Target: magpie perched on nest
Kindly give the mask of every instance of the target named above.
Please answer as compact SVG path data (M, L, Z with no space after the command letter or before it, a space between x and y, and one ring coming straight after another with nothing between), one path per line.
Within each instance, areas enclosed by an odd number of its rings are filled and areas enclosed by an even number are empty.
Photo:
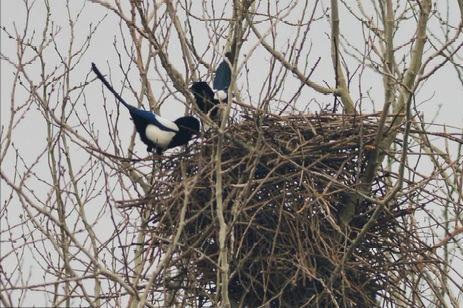
M231 53L227 52L225 55L226 59L221 62L216 70L213 82L213 91L206 81L194 82L190 89L200 110L204 113L210 116L210 119L217 120L218 114L218 107L221 102L226 102L228 98L228 91L231 81L231 69L230 64L232 60Z
M102 82L128 110L131 116L141 140L147 145L147 151L151 153L154 148L157 154L161 155L164 150L187 144L192 139L193 135L199 135L200 125L199 120L191 116L184 116L172 121L163 118L152 112L140 109L128 104L111 86L98 69L94 63L92 63L92 70Z

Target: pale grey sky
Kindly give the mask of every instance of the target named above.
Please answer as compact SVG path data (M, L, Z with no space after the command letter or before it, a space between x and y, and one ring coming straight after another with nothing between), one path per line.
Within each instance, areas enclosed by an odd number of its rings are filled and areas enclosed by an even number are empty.
M118 65L118 59L113 44L116 40L118 47L122 50L122 44L118 17L108 10L88 1L72 0L70 4L74 15L82 8L76 28L75 45L81 44L88 33L90 24L101 23L94 35L89 49L72 74L72 83L77 84L93 77L90 73L90 62L95 62L104 73L108 73L108 62L111 67L111 76L114 87L119 90L124 80ZM425 115L425 120L461 128L463 124L463 88L454 69L449 65L440 70L427 81L416 97L417 108ZM247 67L249 71L249 87L243 70L237 81L243 100L256 104L267 73L271 56L261 47L254 49L255 40L245 41L239 60L241 64L245 55L252 51ZM26 162L31 164L36 157L37 149L44 150L46 127L40 111L33 107L15 130L13 138L15 146L22 154ZM320 63L312 77L315 82L334 84L330 55L329 35L329 21L316 22L310 32L311 51L308 57L308 69L321 57ZM86 103L102 144L109 144L100 83L94 82L85 89ZM381 110L383 99L383 89L381 77L369 71L365 71L362 82L362 92L371 94L371 99L365 96L362 101L363 110L368 112ZM19 32L23 32L25 17L23 1L11 0L1 0L1 25L11 32L16 28ZM51 17L57 27L61 28L56 47L61 53L66 54L70 38L65 5L65 1L51 0ZM8 121L10 113L9 106L12 84L13 67L1 60L1 121L3 126ZM361 48L363 43L362 33L357 21L347 17L342 6L341 20L342 34L349 39L349 43ZM182 114L184 97L178 94L168 96L161 110L162 116L173 120ZM314 98L322 105L334 102L332 97L319 95L311 89L304 87L297 103L298 110L305 110L309 101ZM40 37L45 18L42 0L35 1L29 25L30 30L36 29L36 38ZM201 54L210 48L209 39L199 21L195 21L193 30L196 46ZM119 129L123 144L128 144L132 131L132 124L126 111L121 109ZM16 51L16 42L1 32L1 53L14 59ZM33 260L33 251L28 251L30 264L24 264L31 274L31 282L39 283L42 281L41 270ZM282 90L283 99L291 97L300 84L290 73ZM185 73L179 46L171 46L169 57L178 70ZM406 42L413 30L405 23L399 30L396 37L396 45ZM102 220L94 228L104 238L111 235L113 231L110 222ZM109 206L103 195L95 200L94 209L89 211L91 216L98 217L103 206ZM46 54L46 65L51 68L60 63L60 59L53 47ZM47 302L43 294L31 293L23 305L32 305ZM295 35L283 24L278 31L279 41L283 47L288 37ZM4 172L13 172L15 163L13 151L1 167ZM9 207L10 222L19 222L22 208ZM49 188L46 184L36 181L37 193L45 198ZM109 92L105 91L107 98L106 108L116 113L116 106ZM43 172L43 177L47 178L48 167L45 160L35 168L37 173ZM145 156L145 147L137 138L135 149L141 156ZM351 94L355 100L359 100L359 91L354 80ZM139 89L139 80L133 67L131 82ZM457 21L459 16L457 11L450 11L449 19ZM2 184L2 206L9 188ZM6 259L2 266L6 270L12 267L12 260ZM154 91L158 91L160 83L154 77L152 81ZM350 70L354 71L357 64L347 58ZM312 102L308 106L308 110L318 110L317 104ZM133 97L129 91L124 91L123 96L133 101ZM79 104L84 102L82 96L75 107L83 114ZM226 42L223 38L216 49L221 50ZM121 54L124 65L128 64L127 55ZM76 164L84 163L86 157L82 156L82 162L76 157ZM200 70L202 77L207 73L202 66ZM203 60L208 61L211 57L210 51ZM76 119L71 117L70 124L77 124ZM195 8L196 14L201 15L201 8ZM21 98L25 94L18 91L17 97ZM435 29L437 35L440 30L436 23ZM329 1L322 1L327 8ZM262 25L260 29L265 29L266 25ZM221 59L216 59L216 65ZM37 69L35 78L39 74Z

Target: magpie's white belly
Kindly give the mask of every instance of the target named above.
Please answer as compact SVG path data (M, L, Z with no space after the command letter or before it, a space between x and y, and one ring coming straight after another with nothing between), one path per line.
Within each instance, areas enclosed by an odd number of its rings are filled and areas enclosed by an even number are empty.
M176 134L175 132L160 130L157 126L150 124L146 126L145 132L147 139L148 139L155 144L156 144L160 147L163 148L167 147L172 139L175 135Z

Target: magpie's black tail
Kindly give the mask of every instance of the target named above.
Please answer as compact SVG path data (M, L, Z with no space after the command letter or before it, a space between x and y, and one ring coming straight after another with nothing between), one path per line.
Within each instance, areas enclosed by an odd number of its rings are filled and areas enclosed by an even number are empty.
M222 90L226 92L228 89L230 85L231 81L231 69L227 61L227 60L224 59L217 68L213 82L213 88L216 90ZM231 63L231 54L232 53L228 52L226 53L226 57Z
M93 62L92 63L92 70L101 81L110 91L124 106L130 110L134 106L129 105L114 89L104 77L102 74Z

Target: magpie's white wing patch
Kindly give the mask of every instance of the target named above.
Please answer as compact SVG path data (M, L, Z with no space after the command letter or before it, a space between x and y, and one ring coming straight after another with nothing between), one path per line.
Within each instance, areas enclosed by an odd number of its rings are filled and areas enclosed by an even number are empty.
M166 148L168 146L172 139L176 134L176 132L163 130L158 127L157 126L152 124L148 124L146 127L145 132L146 137L152 142L162 148ZM167 123L163 123L159 120L158 116L158 121L162 123L164 125L176 131L178 131L178 127L175 123L168 121L171 123L165 122ZM173 124L173 126L167 126L167 124Z
M163 118L158 115L154 114L156 115L154 115L157 121L162 125L177 132L179 131L179 129L177 125L174 122L167 119Z

